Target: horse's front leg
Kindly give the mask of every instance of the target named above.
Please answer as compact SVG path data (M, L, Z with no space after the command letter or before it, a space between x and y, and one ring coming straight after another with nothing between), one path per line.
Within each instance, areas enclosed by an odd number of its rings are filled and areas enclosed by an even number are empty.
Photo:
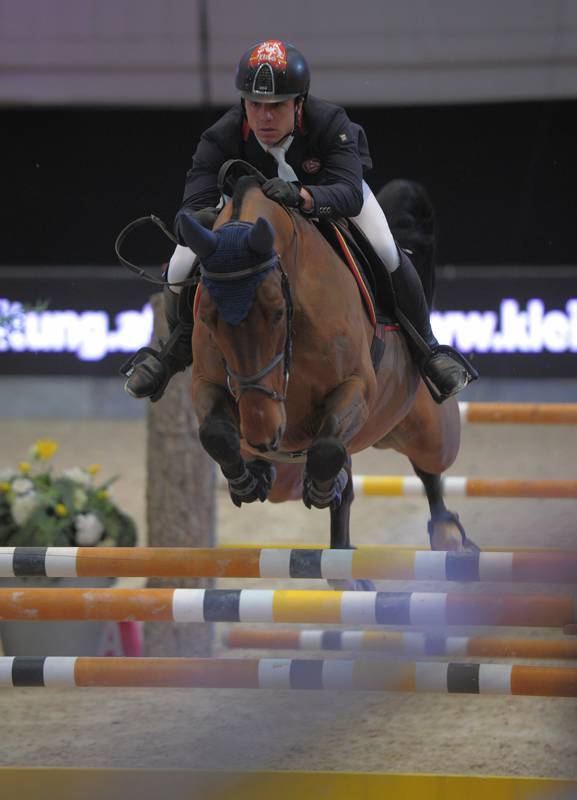
M236 408L228 392L221 387L207 382L196 385L193 392L195 410L199 419L199 436L201 443L210 456L218 463L228 482L229 492L233 503L239 507L244 503L248 503L265 500L274 482L275 472L274 467L267 462L259 459L246 462L241 456L239 423Z
M352 438L366 420L368 410L364 401L361 386L351 381L332 394L329 400L329 408L318 435L308 452L303 489L303 498L306 505L330 509L330 548L351 549L350 534L350 514L354 496L352 473L352 461L344 443ZM329 579L328 584L337 590L372 591L376 588L370 580Z
M325 412L316 437L307 454L303 493L303 499L307 507L328 508L335 512L341 505L346 487L351 482L347 471L348 455L345 443L350 441L366 421L368 414L364 383L358 379L352 379L340 385L329 395L325 404ZM348 524L331 522L331 547L349 547Z

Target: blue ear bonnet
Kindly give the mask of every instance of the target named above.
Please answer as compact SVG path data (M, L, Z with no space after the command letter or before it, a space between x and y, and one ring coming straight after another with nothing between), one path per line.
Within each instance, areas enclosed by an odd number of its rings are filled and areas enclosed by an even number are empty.
M267 254L255 252L249 245L248 240L249 232L253 226L249 223L227 223L213 233L217 236L216 250L201 259L202 265L208 272L232 276L221 281L202 275L202 282L209 292L223 318L232 325L237 325L245 319L252 305L257 288L277 264L273 260L269 268L253 275L232 278L233 273L255 267L275 257L274 248Z

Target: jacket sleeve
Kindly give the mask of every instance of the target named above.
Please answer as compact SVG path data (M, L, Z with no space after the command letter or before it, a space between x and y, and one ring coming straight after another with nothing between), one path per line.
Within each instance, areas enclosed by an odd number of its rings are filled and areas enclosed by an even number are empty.
M217 186L217 178L219 169L227 159L227 157L213 138L204 134L199 143L193 157L192 167L187 172L183 197L182 206L191 210L198 210L210 206L215 207L221 198Z
M358 147L358 135L343 109L339 109L339 113L335 114L326 132L322 134L319 142L323 165L317 185L305 186L314 199L314 210L312 214L319 217L355 217L360 213L363 203L363 166Z
M240 128L242 121L240 105L231 109L212 126L205 131L202 135L193 157L191 168L187 172L183 197L182 206L192 210L198 210L210 206L215 207L220 200L220 194L217 187L217 180L219 169L227 159L239 157Z

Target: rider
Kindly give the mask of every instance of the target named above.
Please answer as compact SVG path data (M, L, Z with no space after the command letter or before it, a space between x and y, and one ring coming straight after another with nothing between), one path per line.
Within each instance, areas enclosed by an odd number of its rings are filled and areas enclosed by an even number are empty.
M212 228L222 202L217 183L218 170L228 159L242 159L249 162L268 178L261 189L267 197L316 218L351 217L369 240L390 276L397 308L420 337L419 366L428 384L433 384L441 401L463 389L472 377L457 353L439 345L431 329L428 309L420 279L408 255L396 245L381 207L362 176L372 165L364 129L350 121L343 108L309 95L310 74L306 60L294 46L280 40L269 40L254 46L241 57L236 74L236 88L240 91L241 100L202 135L186 178L182 208L192 211L202 224ZM164 296L165 311L171 336L158 352L147 348L138 352L123 370L128 377L125 388L133 397L159 400L172 376L192 363L191 337L192 327L189 305L183 309L178 302L181 288L169 285L189 277L195 256L181 238L178 214L174 229L179 242L168 266Z

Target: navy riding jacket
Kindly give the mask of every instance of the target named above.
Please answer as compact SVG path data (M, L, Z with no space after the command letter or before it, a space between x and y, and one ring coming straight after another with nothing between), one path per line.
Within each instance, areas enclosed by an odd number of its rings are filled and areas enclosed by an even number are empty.
M342 108L326 101L309 96L305 102L302 124L295 128L292 142L285 155L287 163L292 167L301 183L312 195L314 202L313 217L354 217L360 213L363 202L362 182L364 173L373 166L364 129L350 120ZM273 156L262 148L249 126L240 103L228 111L213 125L204 132L194 154L191 168L187 174L182 206L194 210L217 205L220 199L217 183L218 170L228 159L242 159L248 161L268 178L276 177L278 165Z

